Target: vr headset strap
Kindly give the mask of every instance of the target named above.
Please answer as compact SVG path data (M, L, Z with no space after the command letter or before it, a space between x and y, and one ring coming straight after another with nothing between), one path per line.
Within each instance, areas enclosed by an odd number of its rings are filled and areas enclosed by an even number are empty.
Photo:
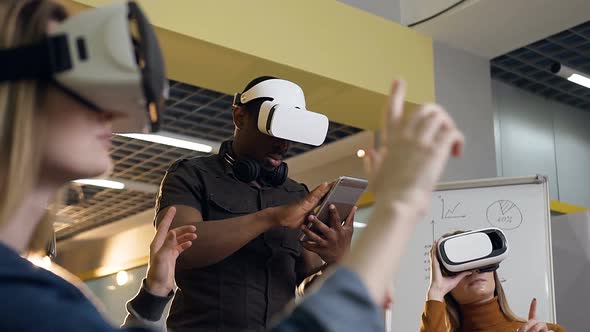
M67 36L65 34L50 37L38 43L16 48L0 49L0 81L9 81L31 79L50 79L56 73L71 69L72 63L68 46Z

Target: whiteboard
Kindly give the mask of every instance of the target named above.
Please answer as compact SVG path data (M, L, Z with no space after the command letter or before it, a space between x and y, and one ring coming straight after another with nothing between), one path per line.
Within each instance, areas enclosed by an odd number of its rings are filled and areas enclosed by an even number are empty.
M433 193L431 210L428 216L418 224L402 259L400 269L394 284L394 294L395 300L388 325L388 331L418 331L430 278L429 252L433 242L444 234L457 230L469 230L491 227L501 228L506 234L509 246L509 257L501 263L498 273L512 309L519 316L526 319L530 303L533 297L537 298L537 314L540 321L555 322L555 314L549 200L547 181L543 176L521 178L503 178L466 181L442 184ZM363 210L360 216L367 217L371 207Z

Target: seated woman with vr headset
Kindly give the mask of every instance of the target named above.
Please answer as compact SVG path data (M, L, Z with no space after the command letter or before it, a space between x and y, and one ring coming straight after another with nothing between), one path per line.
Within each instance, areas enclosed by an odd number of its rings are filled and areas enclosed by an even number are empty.
M495 331L542 332L552 332L565 331L561 326L536 321L536 299L532 301L527 321L517 317L510 308L497 271L501 263L508 255L508 245L505 234L497 227L466 232L460 231L447 234L433 244L430 255L431 269L431 279L424 311L422 317L421 332Z

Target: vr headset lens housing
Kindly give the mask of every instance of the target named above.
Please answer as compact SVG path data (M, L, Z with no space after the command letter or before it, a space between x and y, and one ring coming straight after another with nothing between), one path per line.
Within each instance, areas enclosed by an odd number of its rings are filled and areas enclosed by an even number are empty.
M438 244L438 258L445 273L449 275L471 270L478 270L481 272L487 272L496 270L501 262L508 256L508 246L505 235L500 229L494 228L489 228L480 230L468 232L447 237L440 240Z
M261 105L258 118L258 127L259 131L267 135L291 141L318 146L322 144L326 137L329 125L329 120L325 115L312 112L306 109L305 97L301 88L297 85L289 81L278 79L271 79L259 83L248 90L241 94L236 94L234 98L234 106L240 106L256 99L266 99Z
M72 17L64 22L54 34L64 34L68 36L69 47L73 66L72 70L55 74L55 80L62 85L101 110L108 110L118 115L113 125L113 132L153 132L159 129L160 114L164 106L164 101L167 96L167 81L161 53L153 28L136 3L129 2L97 8ZM85 52L79 52L85 48Z
M161 51L153 29L149 22L135 2L124 2L101 7L83 12L67 19L58 26L47 39L37 44L17 48L0 50L0 81L10 81L26 79L49 80L70 95L94 110L112 112L116 115L113 125L113 131L122 133L127 132L150 132L157 131L159 127L160 113L163 109L168 87Z

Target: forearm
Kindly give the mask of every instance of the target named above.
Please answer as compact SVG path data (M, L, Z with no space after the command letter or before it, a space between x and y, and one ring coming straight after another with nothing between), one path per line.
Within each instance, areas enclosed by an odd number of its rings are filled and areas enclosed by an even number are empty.
M377 303L381 302L399 267L400 261L415 225L419 215L416 208L410 204L383 199L376 203L366 228L359 237L352 251L344 258L343 265L357 273L368 289L372 297Z
M238 250L261 234L273 228L276 223L273 217L272 207L249 215L224 220L204 221L196 223L198 238L189 249L186 250L179 258L178 263L179 267L184 268L204 267L218 262L224 259Z

